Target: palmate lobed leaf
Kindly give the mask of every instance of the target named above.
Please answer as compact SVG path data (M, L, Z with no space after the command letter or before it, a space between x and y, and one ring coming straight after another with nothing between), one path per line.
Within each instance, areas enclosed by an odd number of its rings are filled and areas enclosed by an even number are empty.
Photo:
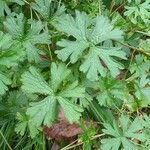
M105 129L102 131L107 135L113 136L108 138L102 139L101 144L102 142L101 149L104 150L119 150L120 148L124 148L125 150L129 150L127 149L132 148L134 150L140 149L139 148L136 143L135 144L133 140L131 143L131 140L135 139L140 141L143 142L146 140L143 132L139 132L143 129L142 121L140 117L136 117L131 123L131 120L129 118L129 117L122 115L119 119L119 126L115 120L112 126L112 124L104 124ZM115 145L114 143L115 141Z
M14 16L9 16L4 23L4 25L7 31L12 37L14 40L21 44L22 48L26 50L26 54L29 62L35 61L33 62L39 62L40 58L39 52L40 50L35 46L38 44L50 44L50 36L48 32L45 28L45 27L41 21L29 20L28 19L28 23L30 27L29 29L25 27L27 19L26 21L26 19L22 13L19 14ZM26 31L27 29L27 33Z
M72 123L73 122L77 122L80 118L83 111L82 107L79 106L75 104L70 100L73 98L84 98L85 96L85 90L83 87L79 86L77 81L72 83L68 87L67 85L63 85L63 81L67 78L68 78L71 72L64 64L60 64L52 63L51 68L51 76L49 84L43 79L42 75L38 72L36 68L32 67L30 67L28 72L25 72L22 76L22 83L23 81L22 89L28 93L37 94L41 94L46 95L46 97L38 102L34 102L30 103L30 107L27 110L27 114L29 117L29 124L31 124L30 128L35 128L35 130L42 125L51 126L52 122L56 119L57 111L60 105L63 109L65 113L66 118ZM34 133L31 133L32 136L35 136Z
M131 5L129 2L129 5L125 6L126 11L125 11L124 15L127 16L128 16L132 23L136 24L140 21L145 22L143 23L148 24L150 22L149 18L150 20L150 1L148 0L144 1L138 0L140 1L135 1L133 4L133 1Z
M83 71L85 73L87 73L87 78L91 80L98 80L98 74L100 74L102 76L106 76L107 69L104 66L100 61L101 59L107 67L109 69L112 76L115 77L118 75L119 71L119 69L123 69L123 66L114 59L113 57L117 57L120 58L125 59L125 53L122 51L120 51L120 48L116 48L96 47L91 47L88 55L85 56L85 60L82 65L81 63L80 70ZM113 54L112 52L113 50Z
M123 67L116 59L117 58L122 59L126 59L126 54L125 52L120 49L122 48L110 46L106 47L103 42L107 41L108 40L115 40L122 39L122 34L123 32L118 29L114 29L107 18L103 16L99 16L94 20L96 21L92 22L90 17L87 14L76 11L76 17L74 18L70 15L67 14L58 19L54 24L54 25L58 30L63 32L67 34L68 36L72 36L76 39L75 41L67 40L63 39L57 43L58 46L63 48L61 49L56 51L57 57L63 61L65 61L69 59L71 63L75 63L81 59L83 61L82 62L79 69L83 72L86 73L88 79L93 80L98 80L98 75L104 76L106 75L106 71L109 70L112 76L114 77L119 74L119 70L124 68ZM94 23L94 26L90 25ZM103 61L104 63L106 66L103 65ZM96 46L99 44L101 46Z
M125 82L117 80L113 78L108 75L107 77L103 78L101 77L99 80L99 86L98 88L99 92L96 98L98 101L100 105L108 107L106 106L112 106L117 105L117 104L128 100L129 91L128 90L126 86Z

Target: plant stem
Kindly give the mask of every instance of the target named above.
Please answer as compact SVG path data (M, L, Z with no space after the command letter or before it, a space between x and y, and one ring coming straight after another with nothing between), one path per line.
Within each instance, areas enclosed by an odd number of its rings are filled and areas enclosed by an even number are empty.
M122 42L118 41L116 41L126 47L130 48L131 50L136 51L140 53L142 53L147 56L150 57L150 53L144 51L144 50L137 48L133 46L131 46Z
M70 146L71 145L73 146L68 147L68 144L66 147L65 147L60 150L69 150L76 147L81 145L85 143L84 142L80 142L78 143L73 145L72 144L73 143L69 144ZM106 134L99 134L94 136L90 139L93 140L99 138L105 135ZM73 144L75 142L74 140Z
M4 140L6 144L10 150L13 150L9 144L7 140L3 134L1 130L0 129L0 134Z

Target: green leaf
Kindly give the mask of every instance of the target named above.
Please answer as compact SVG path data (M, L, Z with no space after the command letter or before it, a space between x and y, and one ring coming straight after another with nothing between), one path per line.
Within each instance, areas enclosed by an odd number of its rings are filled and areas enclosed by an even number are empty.
M29 62L35 61L36 63L40 61L41 59L38 52L39 52L39 49L38 49L29 42L27 42L24 44L24 48L25 47L28 59Z
M76 81L74 82L68 86L66 87L65 88L65 89L60 92L59 95L66 98L84 98L85 96L85 88L81 86L78 85L78 81Z
M8 16L11 12L11 11L9 7L9 4L12 3L16 3L20 5L24 5L24 0L1 0L0 3L0 17L3 16L5 16L5 12Z
M1 66L5 66L9 68L9 67L16 66L17 66L19 62L23 61L24 59L25 54L23 48L22 50L22 46L18 43L14 43L12 46L7 49L2 51L0 54L0 64Z
M126 59L125 54L126 56L126 53L118 47L113 47L113 43L111 46L107 46L109 45L104 43L109 40L117 40L122 39L122 31L118 29L114 29L112 25L109 22L108 18L107 18L103 16L98 16L93 22L87 14L76 11L76 17L74 18L70 15L64 15L55 22L54 25L58 30L64 32L69 36L72 36L76 39L72 41L63 39L61 41L57 42L57 45L63 49L56 51L57 57L63 61L65 61L69 59L71 63L76 63L76 62L81 60L80 71L86 73L87 78L91 80L98 80L98 75L104 76L106 75L106 71L109 70L110 71L112 76L115 77L119 74L119 70L124 68L123 67L116 59ZM90 25L93 24L95 25Z
M19 124L18 122L15 129L15 132L19 134L19 132L22 137L24 135L28 124L28 120L22 115L19 113L17 113L17 120L19 120Z
M4 74L0 72L0 95L6 94L5 93L8 89L8 87L7 86L11 84L11 80Z
M149 102L147 103L150 103L150 86L149 88L150 83L150 79L146 77L148 76L147 75L143 75L143 77L142 75L140 80L136 82L135 86L136 92L135 94L137 98L141 100L145 100Z
M12 42L12 37L8 34L4 34L4 33L0 31L0 51L4 50L10 47L11 46L13 41Z
M3 0L1 0L0 3L0 16L4 16L5 12L8 14L10 14L10 10L5 1Z
M101 149L104 150L118 150L120 146L120 142L121 142L119 138L112 138L110 139L102 139L101 143L102 143Z
M81 115L81 112L85 111L82 109L83 108L79 106L72 103L68 100L61 97L58 97L58 100L60 104L64 111L66 117L70 123L76 122L80 119Z
M21 12L19 15L16 15L16 18L12 16L7 17L6 21L3 23L7 31L12 37L13 39L17 39L17 40L21 39L23 34L24 34L24 25L25 21L24 16Z
M94 29L93 30L91 34L90 40L95 44L102 43L100 42L106 41L111 39L116 40L118 40L122 38L123 31L122 33L122 31L118 29L114 29L112 25L110 23L107 17L101 16L97 16Z
M52 63L51 68L51 85L52 89L56 92L60 86L63 81L70 75L71 71L72 70L67 69L67 67L63 64L58 65L54 63Z
M40 14L41 14L41 16L45 19L47 19L48 18L50 14L50 10L51 2L53 0L35 0L35 3L31 3L31 7L35 10Z
M41 21L29 20L30 28L26 36L25 41L31 42L33 45L38 44L50 44L50 36L47 29L45 27L42 23Z
M56 112L55 113L56 109L56 104L57 102L55 98L51 96L46 97L44 100L43 100L39 102L35 102L31 103L30 104L31 107L27 109L27 115L28 115L32 118L29 120L29 124L30 123L36 127L39 127L43 122L43 124L48 126L50 127L55 118Z
M9 67L16 66L19 62L23 60L24 54L23 50L21 49L21 45L17 43L12 40L12 36L8 35L10 34L5 34L2 32L0 32L0 65L3 66Z
M147 1L141 3L141 1L136 1L131 3L133 4L128 3L130 4L127 6L125 6L126 11L125 11L124 15L127 16L128 16L132 23L137 24L139 20L140 17L140 21L144 22L146 24L150 22L150 2L149 0L145 0Z
M36 61L34 62L38 62L40 60L39 49L37 49L36 45L39 44L50 44L50 36L47 30L44 25L43 25L41 21L29 20L26 24L26 20L23 14L21 12L20 14L13 17L12 16L8 17L4 23L4 25L7 31L12 37L15 40L21 44L22 48L26 50L27 57L29 62ZM25 27L28 22L28 24L30 28L28 30ZM27 31L26 33L26 29Z
M5 16L5 12L8 16L11 12L11 11L9 7L9 4L14 3L16 3L20 5L24 5L24 0L1 0L0 3L0 17L3 16Z
M99 88L98 90L100 91L97 96L96 98L98 99L100 105L107 106L117 105L117 104L122 102L126 100L128 97L127 95L129 94L126 86L124 82L122 81L117 80L109 76L108 76L104 78L100 78L99 83Z
M67 57L70 57L70 62L73 63L74 63L81 57L84 50L89 47L89 44L85 41L72 41L64 40L64 39L58 42L57 43L58 46L62 47L62 48L61 52L60 50L58 50L55 52L57 55L57 57L63 61L65 61L69 58Z
M87 36L87 28L90 24L90 19L88 15L83 12L84 13L82 13L78 11L76 11L76 17L75 19L70 15L67 14L62 16L58 18L57 19L53 24L56 28L58 30L65 33L69 36L71 35L77 39L79 41L83 41L85 40L86 42Z
M23 83L22 89L29 93L33 93L33 94L35 93L44 94L46 95L52 93L52 89L50 87L46 82L41 75L34 67L30 67L29 71L24 73L22 76L22 79L21 80Z
M143 129L141 118L140 117L136 117L132 122L129 118L129 117L122 115L119 119L119 126L117 122L118 121L114 121L113 125L106 123L104 123L105 130L104 128L103 131L107 136L108 134L108 138L102 139L101 143L103 144L101 146L102 150L119 150L120 148L120 147L125 149L126 150L130 149L128 148L133 148L131 149L136 150L140 148L141 147L138 147L134 140L137 140L143 142L145 141L145 136L143 132L139 132ZM131 141L132 139L132 143Z
M85 98L85 88L84 88L78 84L78 81L76 81L71 84L71 79L70 81L69 76L71 72L64 64L60 63L61 64L52 63L51 66L51 73L50 80L49 84L45 81L40 73L34 67L30 67L28 72L26 72L22 75L22 79L21 79L23 83L22 88L24 90L28 93L32 93L33 94L35 93L40 95L41 94L46 95L46 97L42 100L38 99L41 101L30 103L30 107L27 110L27 115L29 115L29 124L30 124L29 128L31 128L31 133L33 127L34 133L31 135L34 136L37 132L38 134L38 129L42 124L44 125L51 126L51 125L55 118L58 107L59 109L59 105L62 107L65 113L66 118L72 123L74 122L78 122L80 118L83 111L82 107L73 103L72 99L77 98L75 99L80 99Z
M80 70L83 71L85 73L87 73L87 78L91 80L98 80L98 74L100 74L102 76L106 76L106 69L102 63L100 63L100 61L101 59L108 68L112 76L115 77L119 74L119 69L123 69L123 66L114 59L114 57L116 57L120 58L125 59L125 53L118 48L96 47L91 47L89 53L85 56L85 60L82 65L81 63Z
M145 75L143 74L147 74L150 69L150 61L146 59L143 55L136 55L135 59L135 63L134 61L130 66L130 68L129 68L132 75L131 77L132 77L136 78Z

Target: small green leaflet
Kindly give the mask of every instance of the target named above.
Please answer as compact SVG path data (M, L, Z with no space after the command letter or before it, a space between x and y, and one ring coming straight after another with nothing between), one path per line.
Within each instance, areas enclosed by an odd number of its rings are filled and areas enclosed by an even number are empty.
M115 77L119 74L119 70L124 68L123 67L115 58L124 59L126 59L126 55L124 51L119 47L107 46L107 45L103 43L109 40L118 40L122 39L122 36L123 32L118 29L114 29L114 27L112 26L107 18L103 16L97 16L93 23L91 19L87 14L76 11L76 17L74 18L70 15L67 14L55 20L53 24L56 28L58 30L65 33L69 36L73 36L76 40L70 41L72 40L68 40L62 39L63 40L57 42L57 45L63 49L56 51L57 57L63 61L67 61L68 60L73 64L77 62L78 61L82 60L82 62L79 69L83 72L86 73L88 79L93 80L98 80L99 73L102 77L106 75L107 70L109 70L112 76ZM104 66L105 63L107 67Z
M105 129L101 130L107 135L108 135L108 138L102 139L101 144L102 144L101 147L102 150L120 150L118 149L123 148L125 150L129 150L129 148L134 150L138 150L139 148L135 142L134 139L140 141L140 142L144 142L146 139L144 134L140 132L143 128L141 119L140 117L136 117L133 122L129 119L129 117L123 115L119 118L119 122L120 124L118 126L118 122L113 121L113 125L106 123L104 123L104 125ZM131 141L132 139L132 143Z
M85 89L79 85L77 81L74 82L68 86L66 82L64 84L64 81L70 81L66 79L70 78L69 77L71 72L64 64L60 64L52 63L51 68L51 76L49 84L47 83L37 69L33 67L30 67L28 72L25 72L22 76L22 80L23 86L22 84L22 89L28 93L45 95L45 97L42 101L34 102L30 103L30 107L27 110L27 114L30 118L29 121L32 126L37 128L41 126L42 124L44 125L51 126L52 123L56 117L57 113L57 109L58 109L60 105L63 109L65 113L66 118L72 123L73 122L77 122L80 118L83 111L82 107L81 107L77 105L72 102L72 98L77 98L81 99L85 97L84 92L85 94ZM34 136L33 133L32 136Z
M38 62L40 59L39 53L39 49L37 49L36 45L39 44L50 44L50 36L48 32L44 26L41 21L29 20L28 21L29 26L30 24L30 28L29 29L25 29L26 20L23 14L20 13L20 14L13 17L11 16L7 17L6 22L5 20L4 25L7 31L12 37L15 40L21 44L22 46L26 51L27 57L29 62L36 61L34 62ZM27 30L27 33L24 31Z
M97 98L99 102L99 104L104 106L108 106L117 105L115 104L119 103L123 101L126 101L128 93L127 87L124 85L126 84L109 76L108 76L104 78L101 77L99 81L99 88L98 90L100 91L97 96Z
M141 0L135 0L135 2L132 2L132 5L131 2L130 2L128 6L125 6L126 10L124 14L126 16L128 16L132 23L137 24L140 20L146 24L148 24L150 21L150 1L148 0L144 1L146 2L141 3Z

